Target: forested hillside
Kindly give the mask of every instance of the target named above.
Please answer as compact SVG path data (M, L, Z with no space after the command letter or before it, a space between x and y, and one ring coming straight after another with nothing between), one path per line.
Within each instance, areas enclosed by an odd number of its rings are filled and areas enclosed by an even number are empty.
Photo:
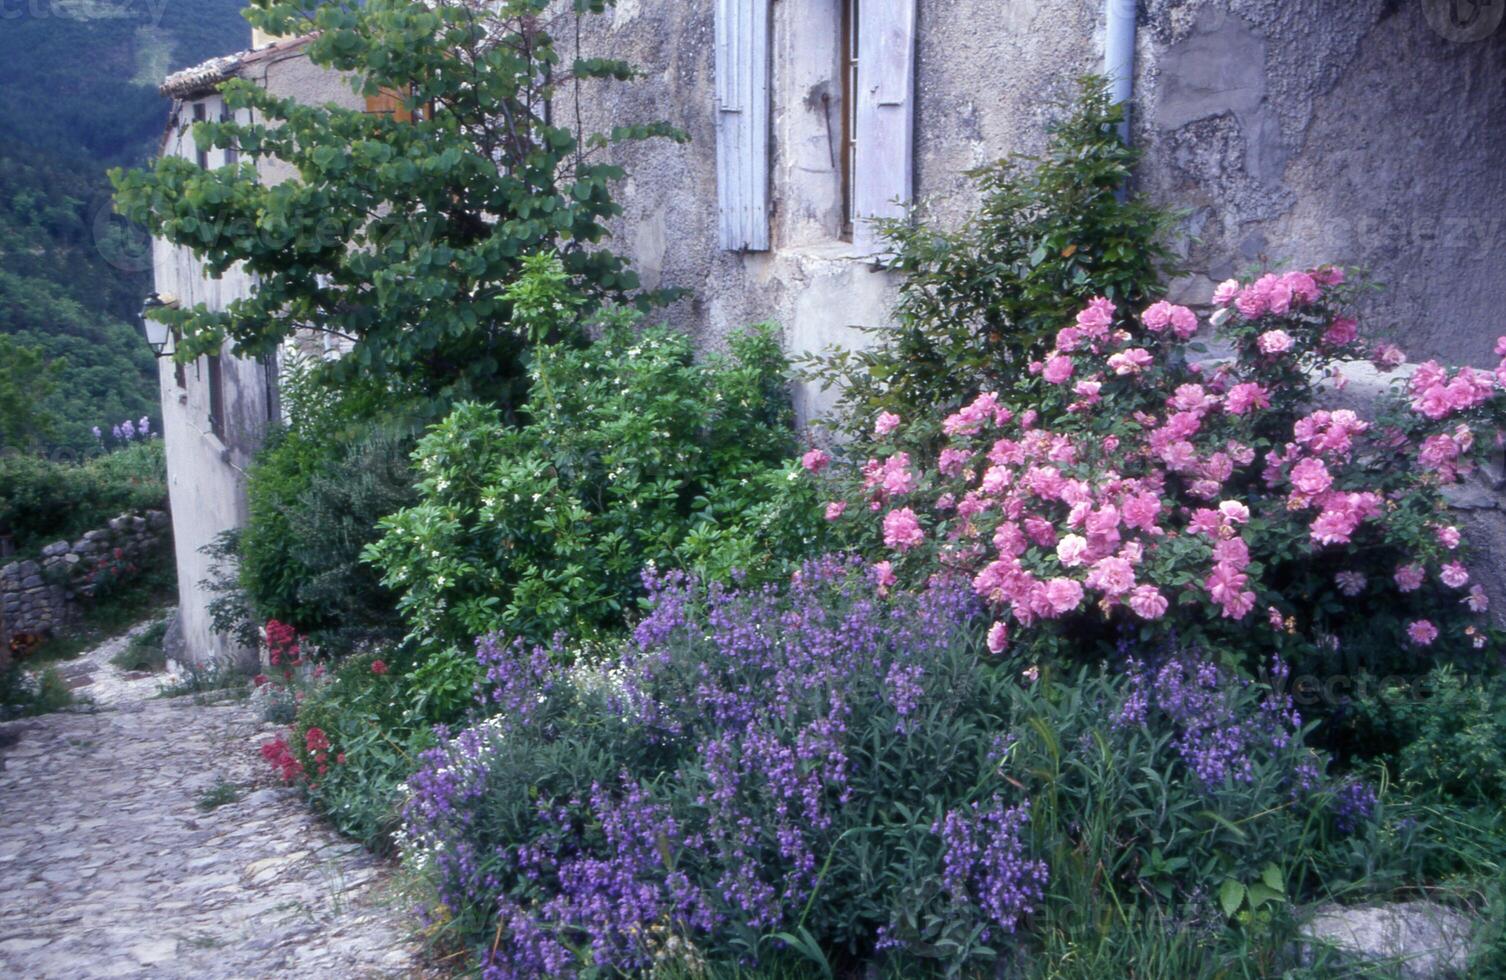
M149 246L143 233L112 214L106 167L142 163L155 152L169 105L155 90L165 73L248 45L249 28L238 14L244 0L196 0L192 4L137 0L53 0L21 7L0 28L0 208L0 331L51 359L65 359L42 403L56 423L44 445L53 450L87 451L95 443L90 428L158 414L155 370L134 312L151 287Z

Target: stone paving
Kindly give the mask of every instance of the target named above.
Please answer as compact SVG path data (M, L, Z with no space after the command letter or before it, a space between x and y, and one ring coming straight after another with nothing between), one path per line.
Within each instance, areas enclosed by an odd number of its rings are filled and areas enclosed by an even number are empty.
M191 697L159 698L160 675L126 675L108 662L125 641L119 637L63 669L78 698L93 702L64 712L0 724L0 978L211 977L408 977L432 974L423 968L392 886L391 867L333 833L291 791L278 787L257 749L278 727L261 722L246 699L200 704ZM237 800L205 810L206 793L216 788Z

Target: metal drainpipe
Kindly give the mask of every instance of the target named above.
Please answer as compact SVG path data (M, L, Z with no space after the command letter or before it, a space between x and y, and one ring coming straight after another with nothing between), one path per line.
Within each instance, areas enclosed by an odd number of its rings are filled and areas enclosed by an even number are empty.
M1136 32L1136 0L1106 0L1105 66L1104 73L1109 82L1110 103L1124 105L1124 119L1120 126L1121 139L1128 145L1130 138L1129 120L1133 89L1134 52Z

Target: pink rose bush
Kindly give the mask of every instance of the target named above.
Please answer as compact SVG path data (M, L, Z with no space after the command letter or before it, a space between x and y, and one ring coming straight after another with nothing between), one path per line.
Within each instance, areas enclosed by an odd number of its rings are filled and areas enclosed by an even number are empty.
M1429 650L1477 648L1485 634L1468 622L1488 605L1481 589L1469 590L1460 534L1449 520L1439 491L1469 473L1482 446L1494 445L1502 416L1506 361L1494 372L1424 364L1400 388L1397 410L1376 418L1318 406L1316 378L1335 375L1339 359L1396 359L1389 347L1367 347L1356 320L1343 311L1349 294L1342 270L1326 267L1224 283L1216 291L1212 322L1234 346L1231 360L1196 364L1190 342L1205 326L1191 309L1162 301L1135 312L1098 297L1057 333L1055 345L1011 391L984 391L941 421L939 448L932 428L885 421L879 452L852 475L829 473L852 506L827 516L883 554L882 582L946 573L964 575L997 616L987 647L996 653L1026 637L1108 641L1130 627L1145 639L1173 631L1239 649L1335 648L1349 625L1389 624L1391 647Z

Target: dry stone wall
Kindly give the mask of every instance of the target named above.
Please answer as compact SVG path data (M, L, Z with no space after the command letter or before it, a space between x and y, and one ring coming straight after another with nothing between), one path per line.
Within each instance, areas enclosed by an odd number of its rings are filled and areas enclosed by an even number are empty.
M161 550L170 535L170 520L164 511L150 510L140 514L123 514L109 521L105 527L89 531L76 541L58 541L44 548L39 559L12 562L0 568L0 667L8 656L12 637L22 634L45 635L76 618L81 603L93 597L110 579L145 561Z

